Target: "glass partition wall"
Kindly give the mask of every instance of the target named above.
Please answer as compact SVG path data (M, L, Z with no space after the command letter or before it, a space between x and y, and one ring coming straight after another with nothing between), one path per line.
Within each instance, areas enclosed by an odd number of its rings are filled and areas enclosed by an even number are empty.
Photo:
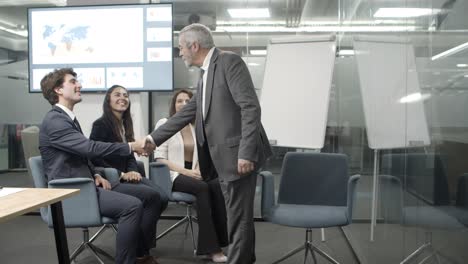
M468 241L466 234L468 221L468 180L464 173L468 172L468 163L464 161L468 151L468 120L466 116L468 101L468 18L464 15L468 9L468 2L459 0L369 1L336 0L332 1L305 0L233 1L181 1L171 1L174 5L174 55L178 54L177 47L179 30L190 22L198 21L212 28L216 44L219 48L233 51L242 56L250 70L256 90L261 100L264 68L268 55L266 51L270 39L285 37L306 37L321 34L335 34L337 48L332 82L324 147L321 152L343 153L348 156L350 174L361 174L354 206L353 223L342 229L360 263L420 263L467 263L468 253L463 247ZM41 95L27 93L27 45L25 37L18 34L26 23L26 7L39 5L37 1L19 5L0 2L0 88L2 93L0 108L0 170L9 172L0 174L0 182L14 169L22 167L18 132L25 126L39 123L49 107ZM174 62L174 88L196 89L198 74L196 69L187 69L179 57ZM152 124L147 127L153 127L156 121L167 115L171 93L151 93ZM272 171L278 188L283 157L286 152L307 150L274 146L274 155L268 162L265 169ZM235 18L228 13L230 8L265 8L270 12L266 18ZM317 236L313 239L344 263L354 263L343 258L342 248L333 248L333 232L325 231L325 243ZM43 1L42 5L77 5L74 1ZM256 198L256 216L260 219L260 186ZM85 5L108 4L113 1L86 1ZM278 105L287 113L294 105ZM284 78L288 78L288 69L284 69ZM133 4L141 1L118 1ZM289 92L286 87L281 93Z

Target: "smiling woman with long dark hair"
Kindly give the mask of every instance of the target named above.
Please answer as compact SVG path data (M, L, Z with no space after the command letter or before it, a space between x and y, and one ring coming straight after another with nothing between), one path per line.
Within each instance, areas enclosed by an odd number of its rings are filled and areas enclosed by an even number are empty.
M131 110L130 96L126 88L120 85L114 85L107 90L103 104L103 113L101 117L94 121L90 137L91 140L107 142L131 142L135 140ZM137 162L134 155L131 154L125 157L110 156L105 158L99 157L92 159L93 165L101 167L109 167L117 169L121 177L121 181L136 182L142 181L143 184L155 187L150 181L146 179L144 170L138 168Z
M130 142L134 141L134 137L133 122L131 114L131 105L128 92L125 88L119 85L114 85L107 90L103 104L103 115L93 123L92 129L90 137L91 140L109 142ZM126 157L111 157L103 158L99 157L92 160L96 166L105 167L111 167L117 169L123 179L130 181L139 181L144 171L139 172L136 160L133 154Z
M134 137L133 122L131 114L131 103L127 89L119 85L114 85L107 90L103 104L103 113L101 117L94 121L91 132L90 139L95 141L112 142L130 142L134 141ZM97 157L91 160L95 166L117 169L119 173L121 182L126 182L141 183L149 186L155 189L160 193L162 204L161 212L166 208L168 199L163 191L145 178L144 170L139 170L134 154L130 154L127 156L117 156Z

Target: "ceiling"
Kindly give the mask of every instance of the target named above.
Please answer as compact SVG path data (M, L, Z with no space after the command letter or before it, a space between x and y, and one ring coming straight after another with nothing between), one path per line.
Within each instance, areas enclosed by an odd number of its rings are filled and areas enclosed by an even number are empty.
M389 35L398 35L406 37L414 44L416 57L428 58L438 53L468 41L468 17L464 14L468 13L468 1L458 0L205 0L201 1L181 0L168 1L161 0L151 2L174 3L174 27L176 32L189 23L189 18L195 14L200 18L200 22L207 25L213 30L217 46L228 48L248 54L247 49L267 47L270 38L295 35L307 35L332 32L338 34L339 48L346 49L353 47L353 38L356 34ZM127 0L28 0L20 1L0 0L0 49L5 49L9 52L27 52L27 37L7 32L1 28L27 33L27 7L77 5L114 4L127 4L147 3L151 1ZM441 11L435 15L423 16L416 18L375 19L373 14L381 7L407 7L430 8ZM232 19L226 10L230 8L268 8L272 17L265 19ZM456 56L430 65L445 72L454 72L459 75L464 73L454 65L458 63L468 63L468 52L459 52ZM0 57L0 65L11 62L11 60Z
M356 33L388 34L389 31L406 34L412 38L416 47L432 46L436 50L466 42L464 31L468 29L468 20L465 15L468 10L468 1L458 0L358 0L221 0L205 0L201 1L181 0L168 1L163 0L151 2L174 2L174 22L176 31L188 24L189 18L195 14L200 18L200 22L210 26L219 39L218 46L266 46L270 37L285 35L313 34L319 32L337 32L340 36L341 45L350 46L352 38L348 37ZM1 28L27 34L27 7L50 6L104 4L146 3L150 1L96 0L25 0L20 2L11 0L0 0L0 46L12 50L27 50L27 37L1 30ZM413 19L375 19L373 15L380 7L411 7L443 9L437 16L424 16ZM268 8L272 17L265 19L232 19L226 10L230 8ZM247 31L249 35L249 42L245 43Z

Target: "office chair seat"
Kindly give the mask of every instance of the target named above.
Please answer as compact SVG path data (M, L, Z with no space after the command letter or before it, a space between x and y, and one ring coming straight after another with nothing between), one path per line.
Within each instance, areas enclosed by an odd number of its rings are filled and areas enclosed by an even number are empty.
M432 228L448 230L452 230L463 229L463 225L454 217L447 213L449 206L447 206L447 210L440 210L432 206L409 206L403 208L403 220L405 225Z
M193 203L196 201L196 197L193 195L187 193L179 192L172 192L172 200L170 201L178 202Z
M347 215L348 208L345 206L331 206L309 205L279 204L272 208L270 216L268 218L274 223L287 226L305 228L321 228L337 226L341 226L349 224L349 218Z
M116 224L119 222L115 219L114 219L102 216L101 218L102 224Z

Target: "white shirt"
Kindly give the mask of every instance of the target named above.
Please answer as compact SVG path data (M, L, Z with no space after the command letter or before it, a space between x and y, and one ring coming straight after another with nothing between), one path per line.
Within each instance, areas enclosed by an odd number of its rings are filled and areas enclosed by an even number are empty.
M62 105L58 103L57 103L54 105L60 108L65 111L66 114L70 117L72 121L74 121L76 117L74 113L69 109L65 106Z
M215 47L212 47L206 56L204 60L203 64L200 68L205 71L202 77L203 79L203 85L202 104L202 110L203 118L205 118L205 108L206 88L208 69L210 64L211 58L213 54Z
M179 131L161 145L157 147L154 153L155 160L159 158L168 160L183 168L184 167L185 155L184 140L182 136L181 131ZM197 147L195 143L194 150L192 156L192 169L196 168L198 160ZM163 118L158 121L156 125L155 130L169 120L167 118ZM170 173L170 177L172 182L178 177L179 173L171 170ZM192 136L194 144L196 141L195 132L194 127L190 124L190 128L192 132Z

